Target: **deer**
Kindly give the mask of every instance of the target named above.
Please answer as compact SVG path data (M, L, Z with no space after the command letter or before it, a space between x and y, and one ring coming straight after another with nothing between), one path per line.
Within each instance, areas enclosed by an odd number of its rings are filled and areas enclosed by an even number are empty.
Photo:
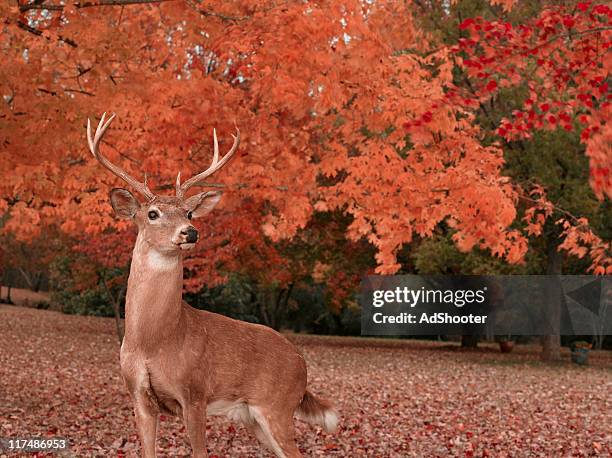
M333 433L338 423L338 414L330 402L315 395L307 389L307 365L296 346L280 333L266 326L241 321L192 307L183 300L183 257L198 243L199 233L191 222L208 214L220 202L221 190L204 191L187 197L187 191L218 171L232 158L240 143L240 132L237 127L231 149L220 159L216 130L213 128L213 158L210 167L182 183L179 171L175 186L175 196L157 195L148 188L146 175L141 182L100 154L100 143L116 114L107 118L104 112L93 136L90 119L87 123L87 138L90 151L98 162L144 198L141 203L128 189L114 188L109 192L110 203L117 217L133 221L137 229L127 286L125 306L125 331L120 350L120 371L132 401L136 426L141 444L141 457L156 457L156 440L159 414L182 417L194 458L207 457L206 428L207 416L222 415L245 425L258 440L278 457L301 457L295 441L294 415Z

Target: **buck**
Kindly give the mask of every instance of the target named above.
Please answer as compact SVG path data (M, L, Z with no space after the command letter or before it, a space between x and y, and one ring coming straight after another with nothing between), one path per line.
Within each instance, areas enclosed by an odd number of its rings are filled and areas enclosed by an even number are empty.
M231 149L219 160L218 138L213 130L214 149L211 167L182 183L177 175L175 196L156 195L148 188L146 178L142 183L100 154L100 143L115 115L106 120L104 113L93 136L89 119L87 126L87 139L92 154L100 163L145 198L141 204L129 190L117 188L110 190L110 200L116 216L133 220L138 228L128 282L125 311L125 333L120 352L121 373L133 401L135 417L143 457L154 457L159 413L182 416L191 445L194 457L207 457L206 421L207 415L225 415L233 420L242 422L266 446L278 457L301 457L294 438L294 414L331 432L336 428L338 417L330 403L317 397L307 390L307 366L297 348L279 333L265 326L239 321L217 314L192 308L182 300L183 278L183 254L194 247L198 239L198 233L191 220L208 214L222 198L220 191L205 191L186 198L187 191L223 167L237 150L240 139L238 128Z

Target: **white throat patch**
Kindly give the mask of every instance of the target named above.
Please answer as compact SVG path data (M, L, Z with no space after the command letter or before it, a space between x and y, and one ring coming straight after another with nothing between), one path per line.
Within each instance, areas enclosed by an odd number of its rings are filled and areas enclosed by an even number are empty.
M179 257L175 255L166 255L159 252L155 250L150 250L147 254L147 259L146 260L148 267L154 270L161 271L166 271L174 269L177 265L179 261Z

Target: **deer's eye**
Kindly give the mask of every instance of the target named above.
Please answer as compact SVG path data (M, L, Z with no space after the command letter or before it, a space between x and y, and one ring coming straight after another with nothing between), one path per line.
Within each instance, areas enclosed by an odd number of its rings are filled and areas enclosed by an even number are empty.
M156 211L152 210L148 212L148 217L150 220L154 220L158 218L159 217L159 213Z
M191 211L190 211L188 212L187 213L187 217L190 221L192 219L193 215Z

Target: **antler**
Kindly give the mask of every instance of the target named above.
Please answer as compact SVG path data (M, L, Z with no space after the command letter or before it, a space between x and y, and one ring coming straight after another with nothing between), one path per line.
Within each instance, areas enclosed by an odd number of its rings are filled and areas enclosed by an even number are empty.
M149 200L154 199L155 195L148 187L146 183L146 175L144 182L140 182L131 176L120 167L111 163L111 162L99 153L99 144L107 129L115 117L115 113L105 122L106 113L104 113L99 123L93 138L92 137L90 120L88 118L87 127L87 136L89 147L93 155L101 164L127 183L135 190L140 193Z
M240 140L240 132L238 128L236 128L237 134L233 135L234 141L230 151L219 161L219 148L216 133L216 129L213 129L214 149L214 154L212 162L208 169L192 177L181 185L180 180L180 171L177 177L176 184L176 193L177 197L182 198L187 190L214 173L225 165L231 158L239 146Z

